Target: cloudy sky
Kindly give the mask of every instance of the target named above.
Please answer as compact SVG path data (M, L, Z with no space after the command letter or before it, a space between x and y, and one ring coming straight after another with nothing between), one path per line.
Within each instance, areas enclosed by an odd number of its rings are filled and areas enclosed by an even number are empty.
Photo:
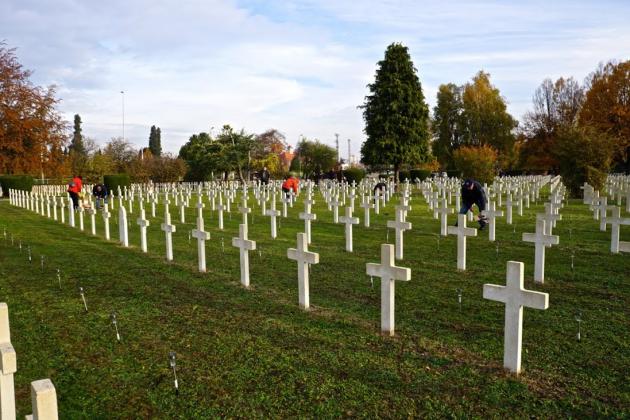
M352 140L353 155L364 139L362 115L358 108L367 92L366 85L373 80L376 64L392 41L408 45L430 106L434 106L437 87L442 83L463 84L482 68L507 99L509 111L519 120L530 105L533 92L543 79L573 76L581 81L602 61L630 59L630 0L547 0L541 1L299 0L1 0L0 5L0 40L17 49L18 60L34 72L33 80L41 85L57 84L63 114L70 121L75 113L82 115L84 134L102 144L112 137L122 136L122 101L125 97L125 137L136 145L147 145L150 125L161 126L163 149L176 153L192 133L218 129L225 124L257 134L271 127L282 131L293 145L301 134L334 145L334 133L340 134L342 155L347 156L347 138Z

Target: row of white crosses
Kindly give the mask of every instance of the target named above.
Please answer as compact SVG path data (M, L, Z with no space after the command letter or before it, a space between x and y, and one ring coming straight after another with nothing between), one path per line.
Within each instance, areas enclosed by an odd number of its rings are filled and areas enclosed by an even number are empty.
M600 230L605 231L607 225L611 225L611 242L610 249L611 253L630 252L630 242L620 240L620 227L623 225L630 225L630 217L621 217L621 207L608 204L608 197L604 196L600 196L599 192L587 183L581 187L584 195L583 202L588 205L593 212L594 219L600 221ZM618 194L617 203L622 205L622 198L625 193L626 189L630 189L630 177L620 176L609 176L607 183L608 193L612 195ZM626 211L630 212L629 200L630 194L626 199ZM607 216L610 209L611 216Z
M0 416L1 420L16 419L14 376L17 371L17 362L16 353L11 343L9 322L8 305L4 302L0 304ZM50 379L46 379L31 382L31 397L33 414L25 417L28 419L43 420L58 420L58 414L56 392L55 388Z
M397 230L396 247L388 244L383 245L381 251L381 264L368 264L366 268L368 274L382 277L381 296L381 328L384 333L393 335L395 327L394 316L394 284L396 280L409 281L411 273L409 269L395 266L393 261L395 256L402 260L402 232L412 227L404 221L405 213L410 208L406 205L404 195L401 204L396 209L396 220L387 224ZM319 255L308 250L308 241L305 233L299 233L297 249L289 249L287 253L288 257L298 262L298 279L299 301L300 306L305 309L309 309L309 265L319 263ZM239 237L233 239L233 246L240 248L241 272L241 282L245 287L249 287L248 251L255 249L255 242L247 239L247 229L245 224L240 224L239 229ZM515 350L512 339L508 340L508 336L513 336L515 325L522 329L520 320L515 324L512 316L508 324L508 315L513 312L514 302L510 301L510 308L506 307L506 367L517 373L520 368L520 340L517 344L518 356L512 355L508 357L508 353L512 354ZM460 215L460 224L455 232L463 242L463 246L458 243L458 250L463 250L463 269L465 269L465 238L473 233L466 226L466 220L464 215ZM166 233L168 239L169 233L175 232L175 226L170 224L170 215L168 211L168 200L166 200L165 213L165 224L161 227ZM203 233L202 205L198 205L198 238L200 242L208 239ZM342 220L351 230L352 224L357 224L359 220L353 220L351 213L351 207L346 207L346 215ZM522 272L521 275L521 285L519 289L519 296L528 291L522 290ZM512 289L510 281L511 277L508 266L508 289ZM460 252L458 252L458 269L460 266ZM522 304L516 303L522 313ZM514 364L513 360L518 360L518 367ZM351 234L346 236L347 242L349 236L351 245ZM200 253L200 271L202 257Z

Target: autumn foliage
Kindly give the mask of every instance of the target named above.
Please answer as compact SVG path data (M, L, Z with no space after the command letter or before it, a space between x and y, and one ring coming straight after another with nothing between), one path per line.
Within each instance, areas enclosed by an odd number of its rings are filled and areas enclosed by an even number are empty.
M498 155L495 149L487 145L481 146L462 146L453 152L453 159L455 166L464 178L472 178L482 182L491 183L496 175L497 157Z
M55 90L53 86L46 88L35 86L29 79L32 72L23 68L16 58L15 50L7 48L4 43L0 43L0 173L38 175L43 171L47 173L59 171L62 164L62 149L66 141L65 124L55 108L58 101L55 97Z

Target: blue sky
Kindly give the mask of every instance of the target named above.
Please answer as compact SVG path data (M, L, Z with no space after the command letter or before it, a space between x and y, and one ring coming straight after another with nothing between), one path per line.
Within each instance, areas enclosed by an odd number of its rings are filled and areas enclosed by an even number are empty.
M544 78L574 77L581 82L601 61L630 59L630 1L448 1L394 1L296 0L292 1L144 0L1 0L0 5L0 38L16 50L20 61L35 72L32 79L42 85L57 84L60 108L68 122L76 112L82 116L85 134L101 144L122 133L122 89L125 93L125 137L137 146L147 145L150 125L161 126L163 148L175 153L191 134L227 124L256 133L275 127L294 145L301 134L334 145L334 133L340 133L342 156L347 156L347 139L351 139L354 155L364 138L360 106L374 75L376 65L391 42L401 42L409 47L429 105L434 106L437 87L443 83L465 84L478 70L485 69L508 102L508 110L519 120L530 106L533 92Z

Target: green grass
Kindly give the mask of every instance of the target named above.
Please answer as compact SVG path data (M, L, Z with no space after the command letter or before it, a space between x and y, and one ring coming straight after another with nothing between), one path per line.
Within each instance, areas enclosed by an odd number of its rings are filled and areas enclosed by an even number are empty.
M118 236L114 217L111 224L112 242L103 240L102 218L98 217L97 237L90 236L87 217L85 233L0 201L0 234L5 226L9 239L0 241L0 299L9 304L12 340L17 353L16 394L19 416L30 413L30 381L50 377L57 390L61 418L321 417L495 416L522 417L630 417L630 256L609 254L610 232L600 232L585 205L573 200L562 211L563 219L553 233L561 235L560 245L547 250L546 284L533 284L533 245L520 241L521 232L534 232L535 215L543 205L534 205L510 227L501 219L497 231L499 254L484 233L468 242L468 272L457 272L455 237L438 238L439 226L417 194L408 218L414 229L405 233L405 259L398 264L412 269L412 281L396 284L396 336L392 338L379 335L380 286L377 278L372 288L364 263L379 261L379 245L387 240L386 220L393 220L393 203L372 220L372 227L354 226L354 254L344 252L344 225L332 225L332 216L318 196L311 250L320 253L320 263L311 268L311 312L298 308L296 263L287 259L286 248L295 247L296 233L303 230L301 201L281 223L277 240L270 240L269 221L255 206L248 233L260 250L250 253L251 290L240 287L238 249L231 247L231 238L238 235L239 214L226 215L224 232L217 230L217 214L205 208L205 223L213 238L207 243L208 274L197 273L196 240L188 241L188 231L194 227L194 209L187 210L187 225L179 225L179 210L171 206L173 221L178 225L174 240L174 263L164 261L164 235L160 229L162 207L149 228L149 255L139 251L138 210L129 216L131 249L124 249L114 241ZM517 378L502 370L504 305L481 298L483 283L504 284L506 260L524 261L527 288L550 293L549 310L524 309L523 373ZM180 393L176 396L167 357L170 350L177 352ZM123 342L118 344L108 315L116 310ZM582 342L576 341L576 311L582 311ZM77 287L84 287L90 312L85 314ZM464 290L461 310L457 302L457 289ZM630 228L622 227L622 239L630 240ZM32 247L33 263L28 263L26 245ZM43 272L40 267L40 255L46 258ZM55 275L61 269L61 290Z

